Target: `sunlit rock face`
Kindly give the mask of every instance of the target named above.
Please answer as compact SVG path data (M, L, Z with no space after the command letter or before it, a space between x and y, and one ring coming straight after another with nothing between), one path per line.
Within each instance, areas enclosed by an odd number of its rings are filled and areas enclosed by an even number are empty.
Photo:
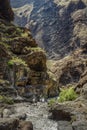
M76 27L75 29L76 22L74 21L75 17L73 17L75 13L75 12L79 11L84 12L84 9L86 9L87 2L84 0L68 0L68 2L63 0L23 0L16 0L18 1L11 0L11 3L14 8L15 16L15 20L14 22L19 25L28 27L31 31L38 44L46 50L50 58L56 58L58 59L70 53L77 48L80 47L81 42L80 38L76 32ZM82 27L82 24L81 25ZM81 30L80 31L81 33Z

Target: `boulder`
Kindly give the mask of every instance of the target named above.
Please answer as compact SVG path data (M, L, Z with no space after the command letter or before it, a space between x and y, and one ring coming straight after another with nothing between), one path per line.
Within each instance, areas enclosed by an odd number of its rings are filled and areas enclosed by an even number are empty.
M64 130L62 129L67 130L73 130L71 123L67 121L58 121L58 130Z
M7 118L9 119L4 119L0 120L0 130L17 130L17 128L19 124L19 120L17 119L11 119Z
M87 121L77 121L72 123L72 128L75 130L86 130L87 128Z
M37 51L37 47L35 52L32 51L30 54L26 55L25 59L28 65L31 70L40 71L46 71L46 55L41 51ZM32 49L32 48L31 47L31 49Z
M3 112L3 118L9 118L9 117L12 113L11 114L11 110L7 109L4 109Z
M52 106L51 107L49 111L50 113L51 111L52 116L51 114L50 118L58 121L71 121L72 115L73 115L71 111L72 111L71 108L70 108L65 105L59 104L58 103L56 107L56 105Z
M19 130L33 130L33 126L31 122L27 121L21 121L19 125Z
M2 118L4 119L0 120L0 130L33 130L33 126L31 122L29 121L21 121L17 119L13 119L9 118L8 119Z

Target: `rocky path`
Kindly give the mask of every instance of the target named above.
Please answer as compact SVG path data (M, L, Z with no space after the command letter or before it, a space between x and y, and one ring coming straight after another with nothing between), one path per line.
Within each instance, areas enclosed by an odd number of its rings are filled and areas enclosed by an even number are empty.
M28 120L32 122L33 124L34 130L57 130L57 122L56 122L52 120L48 119L47 103L41 103L40 102L30 105L29 103L25 103L17 104L14 106L14 109L16 114L15 115L13 114L10 116L12 117L24 114L25 112L27 116L26 120Z
M26 121L29 121L33 123L33 130L87 130L87 107L85 109L85 105L86 107L87 105L87 101L82 98L77 98L79 99L72 102L68 102L61 104L57 104L53 106L55 107L51 107L51 114L53 114L49 117L51 117L57 121L52 120L47 117L49 116L47 104L46 102L44 103L40 102L31 104L29 102L25 103L22 102L22 103L15 104L11 106L5 106L7 107L3 110L4 118L2 119L8 119L9 117L10 121L12 119L18 119L18 117L21 121L21 119L25 121L26 118ZM78 108L78 105L80 102L80 106ZM56 111L56 115L55 113Z

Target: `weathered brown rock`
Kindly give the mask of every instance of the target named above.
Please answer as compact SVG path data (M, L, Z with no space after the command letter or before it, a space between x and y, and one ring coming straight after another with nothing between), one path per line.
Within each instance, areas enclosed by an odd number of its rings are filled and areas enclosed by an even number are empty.
M33 126L31 122L28 121L24 122L26 121L21 121L19 125L20 129L19 127L19 130L33 130Z
M40 71L46 71L46 57L43 52L39 51L35 51L37 52L31 52L30 54L26 55L25 59L28 65L31 70Z
M19 123L18 119L0 119L0 130L9 130L14 129L12 130L17 130L17 128L19 124Z
M53 107L52 105L50 111L52 114L50 118L55 119L53 120L62 121L60 120L65 121L63 120L67 121L70 121L72 116L72 111L71 113L72 109L65 105L60 104L56 105L55 106L55 103ZM71 109L71 110L70 111L70 109Z
M9 118L7 119L3 118L2 121L0 118L0 130L33 130L33 126L31 122L27 121L20 121L17 119L13 119Z
M71 55L67 56L64 58L54 63L53 67L51 67L52 74L53 73L54 73L59 85L59 87L78 85L79 86L81 82L83 82L82 86L86 81L86 73L87 63L86 65L87 59L86 61L85 55L81 55L81 51L80 53L78 49L78 51Z

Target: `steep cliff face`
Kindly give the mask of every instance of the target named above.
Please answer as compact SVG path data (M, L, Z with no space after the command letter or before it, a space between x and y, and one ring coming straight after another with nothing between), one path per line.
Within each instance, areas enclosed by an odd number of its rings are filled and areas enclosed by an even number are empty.
M25 26L31 29L31 31L37 42L41 47L45 48L45 49L51 58L58 58L56 59L63 57L79 47L82 43L81 39L84 39L82 35L82 31L86 32L86 28L82 25L83 21L81 24L81 26L82 26L80 30L78 30L79 28L77 24L77 21L79 25L79 20L75 20L76 17L74 16L80 15L80 16L77 17L82 19L82 16L79 13L84 14L84 10L86 10L86 8L87 2L83 0L75 0L71 1L71 0L66 1L60 0L41 0L32 0L28 1L28 0L23 1L23 0L20 2L19 0L17 1L10 0L14 8L15 16L15 23L16 23L22 26ZM85 35L87 33L83 34ZM80 32L79 34L77 33ZM81 37L80 35L81 33Z
M20 25L30 27L31 30L33 35L38 42L40 46L44 47L47 51L51 59L54 58L61 59L57 61L55 61L55 60L49 63L48 66L49 69L53 74L55 76L60 87L63 86L68 86L72 85L77 86L81 86L86 83L86 78L87 72L86 74L87 65L86 63L87 47L87 1L85 0L70 0L66 1L60 0L47 0L49 1L41 0L43 1L37 0L31 0L30 2L27 0L25 2L21 2L21 6L19 0L19 7L15 1L11 0L14 8L15 16L15 22L19 24ZM24 21L22 25L20 21ZM17 18L19 18L19 21L17 21Z
M63 58L55 62L51 71L53 71L57 77L57 79L59 83L60 86L65 86L69 84L74 84L72 85L78 84L78 80L80 85L85 83L86 81L86 76L85 78L86 74L87 64L85 63L87 63L86 59L87 55L87 34L86 36L87 32L87 13L86 9L82 9L82 10L75 11L72 15L74 29L73 31L74 35L73 39L74 41L76 37L77 40L75 41L77 42L73 41L72 46L73 47L75 48L71 54L66 56ZM85 72L85 76L84 74Z
M13 18L14 16L8 1L6 1L6 3L2 1L0 1L0 8L1 10L3 6L3 10L0 11L0 94L3 94L5 91L5 95L8 94L9 90L9 86L13 86L17 88L18 89L18 93L23 96L26 96L26 92L28 94L35 94L39 95L41 91L42 95L43 94L43 90L47 84L49 86L46 82L49 81L49 77L47 73L46 60L46 56L44 50L43 50L40 48L38 46L34 39L33 39L29 29L28 29L21 27L15 26L11 23L10 22Z
M39 84L43 85L45 84L47 72L46 71L46 57L43 51L39 48L38 47L35 41L32 37L29 31L30 30L23 29L25 28L16 27L12 24L7 22L2 19L0 19L0 65L1 63L0 70L0 83L2 87L3 80L5 80L9 81L11 85L19 87L18 88L18 90L23 89L25 89L25 87L25 86L30 85L34 85L34 86ZM24 90L23 94L22 92L21 94L22 96L25 92L26 91ZM32 74L33 71L33 76ZM19 93L21 92L20 90ZM31 72L31 76L30 74ZM45 80L44 78L45 76Z

